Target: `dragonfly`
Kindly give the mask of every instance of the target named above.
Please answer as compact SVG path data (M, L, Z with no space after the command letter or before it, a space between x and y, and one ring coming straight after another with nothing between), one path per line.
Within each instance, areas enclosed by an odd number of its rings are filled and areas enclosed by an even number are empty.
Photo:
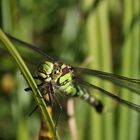
M115 74L86 68L76 67L69 65L57 60L50 56L45 53L44 52L44 51L37 47L14 37L8 34L6 35L13 41L22 45L23 46L33 50L44 56L45 58L38 66L37 72L37 76L32 77L35 79L39 79L41 82L38 86L38 87L40 91L45 100L46 94L49 98L49 103L46 99L47 104L51 104L52 106L52 99L55 99L59 106L60 110L60 112L62 111L62 107L55 95L59 92L60 93L69 97L76 97L80 98L90 104L98 113L102 113L104 109L104 106L102 102L96 98L90 93L89 88L95 89L99 91L99 93L103 94L122 104L127 106L131 109L136 111L140 113L140 105L130 101L124 99L115 94L112 93L94 84L90 83L82 78L81 75L87 75L97 77L111 82L119 86L124 87L130 90L139 95L140 95L140 79L138 79L130 78ZM28 91L32 89L29 87L24 90ZM33 110L36 110L38 106L35 106L37 107Z

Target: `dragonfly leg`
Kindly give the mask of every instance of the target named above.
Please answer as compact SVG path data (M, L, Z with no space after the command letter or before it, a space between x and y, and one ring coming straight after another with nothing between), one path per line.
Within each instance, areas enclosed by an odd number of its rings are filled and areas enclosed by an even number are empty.
M53 97L56 101L57 105L58 103L59 109L58 115L55 122L55 131L56 133L57 126L62 112L63 108L56 96L53 95Z
M45 97L40 97L43 98L44 98L45 101L47 105L50 104L48 105L52 104L51 98L49 93L48 92L49 97L49 101L47 100L45 100ZM30 116L38 109L38 105L36 105L33 110L29 113L29 117ZM39 86L40 86L40 85L39 84Z
M29 117L32 116L33 113L37 110L39 106L37 105L36 105L33 110L29 113ZM39 104L43 106L45 105Z
M57 98L54 94L53 87L52 88L52 84L50 81L49 86L49 90L48 94L50 99L51 106L53 106L53 103L51 99L52 99L52 96L54 100L55 98L57 105L58 103L59 109L58 115L55 122L55 133L57 128L57 127L60 117L60 116L62 112L62 106Z
M27 87L29 88L26 88L23 90L27 91L31 91L32 90L31 87ZM33 76L34 79L39 79L39 77L37 76ZM44 83L40 83L42 84L36 85L39 87Z
M38 109L38 105L36 105L33 110L29 113L29 117L30 116Z
M50 81L49 85L49 89L48 91L49 101L52 108L53 106L52 95L54 94L53 87L52 88L52 83Z
M23 89L26 91L32 91L31 87L29 87L27 88Z
M34 79L39 79L39 77L37 76L33 76Z
M27 91L32 91L31 87L28 87L23 90ZM44 84L42 83L36 86L38 87L39 88Z

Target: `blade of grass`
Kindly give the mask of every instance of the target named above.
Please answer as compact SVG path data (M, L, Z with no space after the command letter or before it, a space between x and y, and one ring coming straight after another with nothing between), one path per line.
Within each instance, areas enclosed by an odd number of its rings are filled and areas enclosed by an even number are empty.
M132 67L132 75L134 78L138 78L140 74L139 68L140 58L140 19L139 21L135 21L134 26L132 29L132 45L133 43L132 48L133 48L132 51L131 56L132 54L132 62L133 60ZM129 140L138 140L139 134L139 126L140 122L139 118L139 114L133 111L131 111L131 117L129 123L130 123L131 133L129 131ZM135 0L133 3L133 18L137 17L138 13L140 13L139 0ZM140 103L140 99L134 94L132 94L132 98L133 102L138 103Z
M90 64L90 68L99 69L101 68L101 61L100 52L101 50L99 42L99 26L98 15L97 10L99 10L98 8L92 13L91 13L86 22L86 34L88 47L89 55L90 56L92 57L94 61ZM101 140L102 140L103 136L102 134L103 130L102 123L102 115L99 114L91 108L90 109L90 123L89 127L90 133L89 132L90 139ZM99 79L93 78L95 79L89 79L91 83L94 83L98 85L101 85L101 81ZM96 91L92 90L93 93ZM97 98L102 98L100 97L99 97Z
M125 36L125 38L122 51L122 71L123 75L131 77L132 71L132 54L133 50L132 45L133 47L132 40L132 36L128 32L130 28L131 21L133 17L132 12L132 7L133 3L132 0L125 0L124 3L124 17L123 28L123 32ZM120 111L118 131L118 140L128 140L129 136L128 137L130 129L129 125L130 115L130 110L128 108L121 106L119 111ZM131 99L131 95L128 93L131 92L125 89L122 89L121 92L121 97L125 99Z
M38 131L37 127L35 127L37 123L38 129L39 127L39 117L37 121L33 116L29 122L29 116L24 114L24 110L28 109L30 106L31 101L28 101L32 98L31 96L27 96L23 90L25 86L25 81L17 78L19 76L15 75L16 77L16 90L14 94L13 93L14 98L12 97L11 107L12 107L11 111L15 128L16 134L15 139L20 140L30 140L33 135L35 136ZM17 2L17 0L10 0L12 1L6 0L2 1L2 7L1 5L2 11L2 24L3 30L7 32L12 34L16 33L17 36L20 35L20 37L23 37L29 40L31 39L31 31L33 26L31 26L31 18L27 18L29 19L28 21L26 17L25 19L26 13L24 17L21 13L21 11L25 11L24 10L21 6L20 2ZM31 7L30 2L30 0L27 4L27 0L26 0L26 4ZM22 27L29 27L23 29ZM7 53L9 52L6 49ZM24 54L24 51L20 51L23 52ZM8 65L7 63L4 64ZM15 99L16 97L16 100L12 100ZM29 125L32 124L34 125ZM28 30L28 34L27 32ZM16 110L16 114L15 112Z
M112 71L112 67L111 50L110 37L109 30L109 26L108 9L108 1L101 1L100 4L99 9L99 13L98 11L99 17L98 15L100 26L99 31L101 51L101 55L102 69L104 71L110 72ZM104 115L104 129L103 127L104 133L104 140L113 140L115 138L114 135L114 126L113 128L114 121L114 111L109 111L111 112L106 112ZM105 108L113 109L115 108L111 108L113 105L113 101L110 99L106 97L103 97L104 101L104 104ZM107 90L112 91L113 87L110 83L104 81L103 83L102 81L102 87Z
M17 51L13 45L9 40L6 35L1 31L3 30L0 30L0 39L14 59L22 73L27 82L31 88L33 92L34 97L38 104L41 110L42 114L43 115L46 122L46 125L48 125L50 132L53 137L55 137L56 140L59 140L59 137L57 132L55 132L54 125L54 124L49 114L45 103L43 99L44 98L39 98L41 97L41 93L39 92L38 88L29 71L24 62Z
M120 117L119 121L118 136L118 140L128 140L128 135L129 123L129 119L130 115L128 115L130 112L129 108L123 107L125 106L120 106L120 114L119 119ZM123 75L129 76L130 78L131 63L131 59L130 55L132 51L131 48L131 38L129 37L127 42L126 42L124 46L126 48L122 48L124 49L123 52L123 68L122 66L123 71ZM120 96L125 99L130 99L130 95L129 92L131 92L125 89L122 89L121 92L122 95Z

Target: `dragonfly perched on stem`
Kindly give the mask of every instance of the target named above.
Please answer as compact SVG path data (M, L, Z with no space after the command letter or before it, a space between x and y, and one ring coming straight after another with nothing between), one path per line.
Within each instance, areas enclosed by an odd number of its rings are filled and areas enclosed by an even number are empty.
M55 100L57 104L58 104L60 109L55 126L56 128L61 112L62 112L62 108L61 104L57 98L56 97L57 93L59 93L72 97L78 97L82 99L88 103L95 108L95 109L98 113L102 113L104 109L104 107L101 101L97 99L92 95L88 89L91 88L98 90L101 93L115 100L121 104L123 104L134 110L138 112L140 112L140 105L134 103L121 98L118 96L109 92L102 88L88 82L82 79L82 75L88 75L97 77L111 82L119 86L121 86L133 91L137 94L140 95L140 80L138 79L129 78L111 73L104 72L96 70L86 68L74 67L66 64L60 61L58 61L51 57L45 53L40 49L32 45L22 41L8 34L6 35L13 41L22 45L26 47L34 50L44 56L46 58L39 65L37 70L37 74L38 75L33 78L40 80L41 82L38 86L38 87L41 92L44 99L45 101L46 94L49 98L49 101L46 100L47 104L53 105L52 99L53 100ZM30 86L29 88L24 89L27 91L31 90ZM37 109L37 105L35 109Z

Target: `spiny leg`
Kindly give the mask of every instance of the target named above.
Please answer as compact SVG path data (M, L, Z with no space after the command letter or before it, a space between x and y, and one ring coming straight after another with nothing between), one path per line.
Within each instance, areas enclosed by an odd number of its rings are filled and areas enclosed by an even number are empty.
M34 79L39 79L39 77L37 76L33 76Z
M47 85L49 84L46 85L44 83L40 83L42 84L37 85L40 91L43 92L43 89L45 91L47 88L48 86L49 88L48 92L45 92L45 94L41 97L39 98L44 98L44 99L46 103L46 105L51 105L52 108L53 105L51 95L53 94L52 91L53 93L52 88L51 86L53 85ZM37 104L34 109L33 109L29 115L30 116L37 110L38 106ZM30 86L29 88L26 88L25 91L30 91L31 90ZM47 95L48 93L48 98L49 99L45 98ZM45 86L43 87L44 84Z
M48 83L49 87L49 88L48 92L49 100L51 107L53 107L52 96L54 93L51 82Z
M23 90L27 91L32 91L31 87L28 87ZM37 85L38 89L39 88L42 86L43 86L44 83L42 81L42 83Z
M51 104L51 108L53 105L51 96L55 99L57 104L58 104L59 108L58 116L55 123L55 133L57 128L57 127L61 113L62 113L62 106L59 102L57 98L53 95L53 90L52 85L53 84L49 83L49 92L45 94L48 94L49 99L49 103L47 99L44 101L48 102L45 104ZM32 110L34 111L30 111L32 112L28 115L30 116L37 110L38 106L37 104L34 109ZM24 90L26 91L31 91L32 90L31 87L29 87ZM40 83L42 84L37 85L40 89L41 91L41 87L42 87L44 83ZM40 79L38 77L34 77L36 79Z
M36 105L33 110L29 113L29 117L30 116L38 109L38 105ZM32 91L31 87L29 87L27 88L23 89L26 91ZM44 84L42 83L38 85L36 86L39 87L40 87ZM39 78L34 76L34 77L32 78L37 79Z
M62 106L56 96L52 95L54 99L55 99L57 104L58 104L59 108L58 116L57 117L55 123L55 133L57 128L57 127L61 114L63 109Z
M33 110L29 113L29 117L38 109L38 105L36 105Z
M29 117L38 109L38 105L36 105L33 110L29 113ZM23 89L26 91L32 91L31 87L29 87L27 88ZM36 85L39 87L41 85Z
M29 113L29 117L38 109L39 105L36 105L33 110ZM44 100L46 101L46 104L50 104L49 101ZM45 105L40 104L43 106Z
M54 93L51 81L49 84L49 95L53 97L56 101L57 105L58 103L59 109L58 116L57 116L55 124L55 131L56 131L59 119L60 119L60 116L62 112L62 106L56 96L54 96L54 94L52 93Z
M26 91L32 91L31 87L29 87L27 88L23 89ZM39 79L39 77L37 76L33 76L34 79ZM38 85L36 86L39 87L43 85L43 83L42 83Z

